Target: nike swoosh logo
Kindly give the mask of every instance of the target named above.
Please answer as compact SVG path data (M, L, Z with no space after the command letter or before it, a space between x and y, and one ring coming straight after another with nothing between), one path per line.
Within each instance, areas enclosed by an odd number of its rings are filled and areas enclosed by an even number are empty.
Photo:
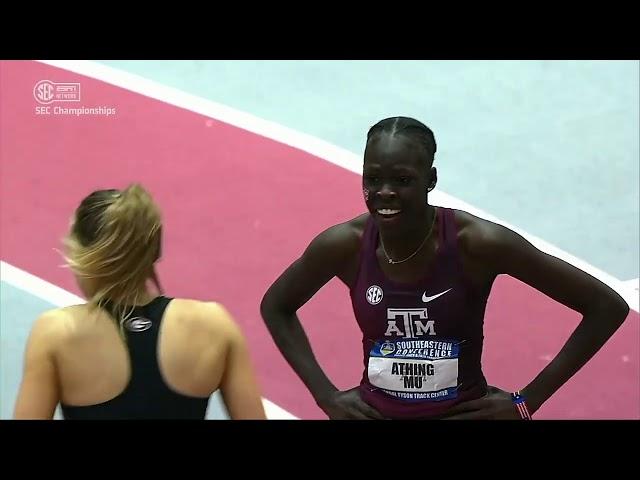
M427 296L426 294L426 290L422 297L422 301L426 303L431 301L449 292L453 288L449 288L449 289L438 294L431 296Z

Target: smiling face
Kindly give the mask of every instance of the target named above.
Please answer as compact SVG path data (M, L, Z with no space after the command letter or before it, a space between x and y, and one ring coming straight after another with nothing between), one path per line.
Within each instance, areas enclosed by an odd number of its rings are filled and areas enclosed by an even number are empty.
M369 139L365 152L363 174L363 192L367 208L380 228L390 227L407 232L426 219L428 210L426 198L428 189L433 188L437 179L435 168L431 166L432 158L421 143L411 136L403 133L390 133L382 132Z

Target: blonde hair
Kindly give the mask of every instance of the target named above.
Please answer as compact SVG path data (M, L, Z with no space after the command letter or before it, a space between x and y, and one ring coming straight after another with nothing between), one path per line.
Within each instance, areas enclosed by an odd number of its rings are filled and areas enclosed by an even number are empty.
M127 305L133 309L150 276L159 288L153 267L160 254L161 228L161 213L151 196L140 184L135 183L122 190L103 190L95 191L84 199L76 211L73 225L69 234L63 241L66 250L65 259L69 267L80 277L91 279L95 282L96 290L88 301L91 306L102 307L107 302L112 306L111 311L122 322L127 315L124 311Z

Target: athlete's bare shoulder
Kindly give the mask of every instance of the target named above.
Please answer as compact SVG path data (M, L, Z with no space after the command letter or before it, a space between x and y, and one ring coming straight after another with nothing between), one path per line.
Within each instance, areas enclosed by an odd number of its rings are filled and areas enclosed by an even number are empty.
M315 236L310 242L304 251L274 282L265 295L260 308L264 311L275 304L290 311L295 311L306 302L324 285L334 277L339 277L345 284L350 284L354 276L355 264L359 255L362 237L369 214L367 213L327 228Z
M212 334L218 336L222 334L232 334L237 328L236 323L230 312L221 303L213 301L204 301L186 298L175 298L170 305L172 315L177 318L181 324L192 331L204 334Z
M371 214L367 212L356 217L344 223L347 225L351 228L353 232L361 238L365 228L367 222L370 218Z
M320 258L330 262L333 260L341 262L350 257L359 250L365 226L370 214L366 213L345 222L330 227L322 232L313 239L305 253L305 257L313 257Z
M56 352L75 330L75 316L70 311L71 307L62 307L48 310L40 314L32 326L30 334L32 341L42 345L46 345L46 349L51 352Z
M501 263L505 258L505 253L510 252L521 253L535 247L519 233L505 226L460 210L455 210L458 229L458 244L462 251L469 256L488 263Z
M457 243L465 272L475 285L482 288L489 289L498 272L496 268L495 256L500 254L501 238L513 232L500 225L462 210L454 210L458 232Z
M458 228L458 244L462 251L471 256L476 257L499 237L505 234L505 227L462 210L454 210L455 214L456 224Z

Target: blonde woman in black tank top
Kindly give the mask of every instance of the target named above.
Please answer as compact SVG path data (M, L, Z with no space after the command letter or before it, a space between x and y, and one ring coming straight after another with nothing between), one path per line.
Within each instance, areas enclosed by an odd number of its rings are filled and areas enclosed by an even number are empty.
M26 348L24 371L14 413L15 419L52 419L57 406L61 405L64 417L70 419L204 419L209 397L219 389L231 419L264 419L265 415L258 386L244 336L229 312L219 303L164 297L153 266L160 256L161 234L161 212L147 191L136 183L123 190L102 190L94 192L84 199L76 211L65 245L66 259L88 303L44 312L34 324Z

